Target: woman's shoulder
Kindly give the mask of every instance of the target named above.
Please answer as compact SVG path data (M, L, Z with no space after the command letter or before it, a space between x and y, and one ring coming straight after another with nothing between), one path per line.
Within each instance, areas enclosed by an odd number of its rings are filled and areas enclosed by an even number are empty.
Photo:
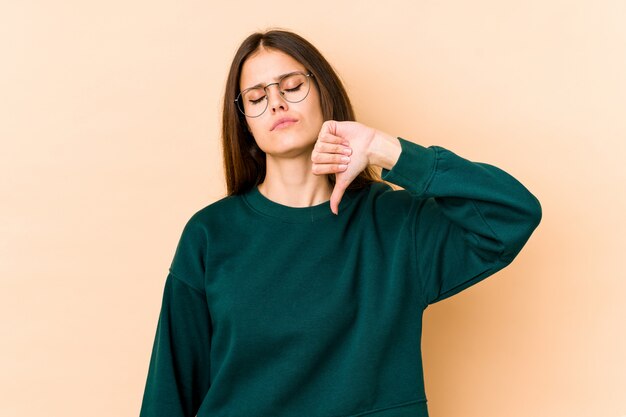
M243 203L241 195L226 195L196 210L190 217L189 222L203 223L205 224L223 220L226 216L230 217L240 209Z

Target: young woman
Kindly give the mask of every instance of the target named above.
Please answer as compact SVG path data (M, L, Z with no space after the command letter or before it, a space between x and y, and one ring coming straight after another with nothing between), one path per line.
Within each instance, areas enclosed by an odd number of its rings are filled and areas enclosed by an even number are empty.
M426 147L355 122L350 102L337 75L315 47L295 33L274 30L249 36L236 52L227 81L223 114L223 149L228 196L196 212L186 224L167 277L141 411L141 417L252 417L413 417L428 416L421 358L421 318L425 308L474 284L510 264L541 220L541 208L535 197L513 177L492 165L470 162L441 147ZM396 191L378 177L372 167L379 167L383 179L404 188Z

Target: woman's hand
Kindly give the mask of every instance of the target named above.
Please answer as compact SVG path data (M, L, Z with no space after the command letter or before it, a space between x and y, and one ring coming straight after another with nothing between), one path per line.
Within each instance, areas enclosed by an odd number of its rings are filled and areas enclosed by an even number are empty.
M330 174L336 174L336 182L330 200L331 209L333 213L338 214L339 203L345 191L349 185L369 164L378 165L390 169L398 159L401 149L398 139L357 122L345 121L340 122L331 120L323 123L311 156L312 162L312 172L317 175Z

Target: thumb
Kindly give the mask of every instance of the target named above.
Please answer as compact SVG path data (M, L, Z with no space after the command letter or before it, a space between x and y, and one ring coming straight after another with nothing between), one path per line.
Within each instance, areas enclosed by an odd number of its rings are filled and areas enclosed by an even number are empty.
M330 200L331 211L338 216L339 204L345 192L347 185L340 182L336 182L331 195Z

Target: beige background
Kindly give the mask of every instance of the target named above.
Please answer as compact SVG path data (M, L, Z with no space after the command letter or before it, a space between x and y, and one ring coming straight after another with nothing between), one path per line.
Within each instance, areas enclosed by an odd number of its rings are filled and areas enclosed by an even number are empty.
M2 338L0 345L0 416L136 416L140 406L165 277L184 223L194 212L224 195L219 139L219 109L227 68L238 44L252 31L277 25L297 31L318 46L343 77L362 122L425 145L442 145L470 159L497 164L521 180L543 202L544 220L516 261L501 273L426 310L423 348L429 406L433 417L515 417L520 416L615 417L626 416L626 278L622 264L625 253L626 59L626 3L622 0L439 1L291 2L242 0L229 5L197 1L4 1L0 5L0 310Z

